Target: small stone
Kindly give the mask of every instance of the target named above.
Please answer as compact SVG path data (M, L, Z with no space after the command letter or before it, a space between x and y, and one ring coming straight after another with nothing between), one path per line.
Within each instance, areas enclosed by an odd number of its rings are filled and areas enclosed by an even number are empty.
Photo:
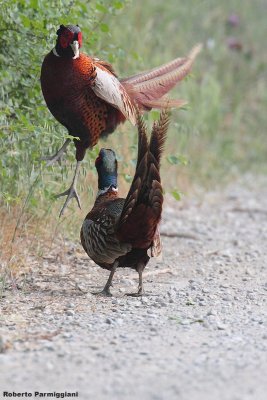
M247 299L251 300L255 300L256 298L255 294L251 293L248 293L246 296Z
M218 323L217 325L217 329L220 330L226 330L228 328L227 325L226 325L222 323Z
M146 297L142 297L141 302L144 304L148 304L149 303L149 299Z
M53 344L45 344L43 347L43 349L50 351L55 351L55 348Z
M49 370L53 370L54 369L54 365L50 362L47 362L46 364L46 368Z
M165 303L165 302L161 300L161 301L158 302L158 305L162 307L167 307L167 303Z
M217 314L217 312L216 311L211 309L212 310L210 310L207 312L207 316L216 316Z
M74 336L69 332L64 332L62 335L63 338L68 339L72 338Z
M69 303L66 305L66 309L74 308L75 306L75 304L73 303Z
M74 316L75 314L76 313L72 310L66 310L66 315L69 316Z

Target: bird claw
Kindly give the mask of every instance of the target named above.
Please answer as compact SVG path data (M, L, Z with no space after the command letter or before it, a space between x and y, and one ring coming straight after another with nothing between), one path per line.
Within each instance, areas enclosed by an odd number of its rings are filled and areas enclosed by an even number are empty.
M57 153L52 156L45 156L41 157L40 161L47 161L47 162L46 166L50 166L57 162L61 165L61 160L63 156L66 152L68 146L71 141L71 139L67 139L63 145L57 152Z
M80 199L75 187L72 186L64 192L54 196L56 197L54 198L58 198L63 196L67 196L67 198L60 212L59 216L60 218L63 214L67 206L72 198L75 198L80 209L81 209L81 204Z
M142 297L144 295L144 291L143 288L139 288L137 293L125 293L126 296L137 297Z
M136 292L138 293L125 293L126 296L133 297L142 297L143 295L143 293L142 293Z
M63 153L59 155L58 153L53 156L44 156L39 159L42 161L47 161L46 166L51 166L57 162L58 162L60 166L61 165L62 157L63 157Z
M110 288L104 288L102 291L98 292L90 292L94 295L104 297L112 297L112 295L109 289Z

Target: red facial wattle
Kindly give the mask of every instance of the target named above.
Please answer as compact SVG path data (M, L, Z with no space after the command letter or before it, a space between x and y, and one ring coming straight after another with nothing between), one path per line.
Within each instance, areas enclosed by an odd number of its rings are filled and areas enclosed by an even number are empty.
M73 41L74 33L66 29L67 30L64 30L60 36L59 42L60 40L60 46L63 48L67 48L71 43Z
M82 32L79 32L78 35L78 39L79 47L83 46L82 45Z

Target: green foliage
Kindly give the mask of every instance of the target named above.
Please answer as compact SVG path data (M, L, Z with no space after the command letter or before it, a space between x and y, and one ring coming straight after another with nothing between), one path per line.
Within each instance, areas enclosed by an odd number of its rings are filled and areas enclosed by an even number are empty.
M182 193L177 189L175 189L171 191L171 193L174 199L178 201L180 201L182 196Z
M186 156L182 155L168 155L167 158L168 162L172 165L186 165L188 164L188 160L187 160Z

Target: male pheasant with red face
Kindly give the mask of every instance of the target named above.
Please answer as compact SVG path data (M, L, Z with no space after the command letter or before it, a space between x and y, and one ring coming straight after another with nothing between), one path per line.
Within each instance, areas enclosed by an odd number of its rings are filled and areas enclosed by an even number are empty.
M182 100L170 100L163 96L170 90L190 72L193 63L202 46L196 46L190 53L188 57L176 59L164 65L128 78L119 80L110 64L104 61L85 55L79 51L82 44L82 34L79 26L67 25L61 25L57 33L57 40L56 45L43 61L41 73L41 82L42 90L47 106L56 119L67 128L69 135L79 138L74 140L77 164L74 177L70 188L59 196L68 195L60 214L61 215L71 198L75 197L80 207L80 201L76 189L76 184L79 168L87 148L92 148L98 141L100 137L112 133L120 123L129 120L134 124L136 123L136 106L142 111L154 108L179 107L186 103ZM55 156L49 158L49 164L59 160L66 149L71 140L67 139L62 147Z
M121 267L129 267L135 269L139 275L139 281L138 292L132 295L143 295L142 273L151 256L158 256L161 252L161 244L158 226L161 217L163 198L159 168L161 155L167 132L169 120L167 111L162 111L159 121L154 123L149 144L147 139L146 128L141 117L137 114L138 134L138 155L135 175L126 199L119 197L117 182L117 162L115 152L109 149L102 149L95 163L98 174L98 194L94 206L85 218L81 230L81 241L84 249L92 260L101 267L110 271L110 275L101 295L111 295L110 288L116 268Z

